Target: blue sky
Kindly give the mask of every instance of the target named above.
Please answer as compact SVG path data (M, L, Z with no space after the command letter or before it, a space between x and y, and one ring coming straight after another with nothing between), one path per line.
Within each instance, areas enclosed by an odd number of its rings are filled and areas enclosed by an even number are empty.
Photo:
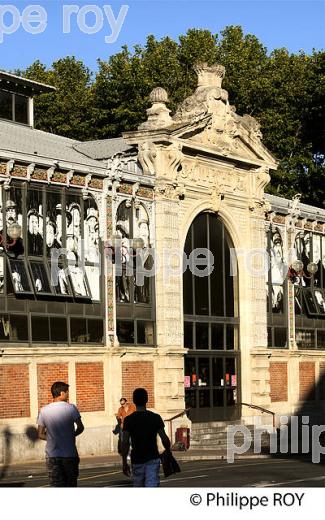
M240 24L246 32L255 34L269 50L279 47L287 47L292 53L302 49L309 53L314 48L319 49L324 48L325 1L301 0L211 0L207 1L167 0L125 0L121 2L96 0L33 0L29 2L13 0L0 1L0 9L7 5L13 6L21 14L28 5L41 5L47 14L47 24L43 33L30 35L22 26L11 34L3 34L3 41L0 45L0 68L9 70L26 67L37 59L49 66L54 60L67 55L74 55L85 62L91 69L96 70L96 58L106 59L120 49L124 43L132 47L135 43L144 43L148 34L153 34L158 38L168 35L175 38L192 27L209 29L216 34L227 25ZM63 34L63 5L77 5L77 10L87 5L96 5L97 13L103 12L103 5L110 5L116 18L122 5L129 6L116 43L105 43L105 36L109 36L112 32L105 14L103 18L103 29L93 34L85 34L78 27L76 14L71 15L70 33ZM0 31L13 22L12 14L7 13L0 15ZM95 22L95 14L87 14L86 23L92 27Z

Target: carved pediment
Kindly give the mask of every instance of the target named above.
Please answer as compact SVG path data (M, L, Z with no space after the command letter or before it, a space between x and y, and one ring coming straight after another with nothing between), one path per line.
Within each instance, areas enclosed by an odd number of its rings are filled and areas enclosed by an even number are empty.
M261 135L260 126L256 120L250 116L245 116L241 117L236 114L233 107L227 105L224 111L220 110L213 114L206 114L189 123L177 128L173 133L173 136L181 139L185 139L191 142L201 144L206 147L210 147L215 151L225 156L229 155L249 160L266 161L275 165L276 163L274 158L261 141Z

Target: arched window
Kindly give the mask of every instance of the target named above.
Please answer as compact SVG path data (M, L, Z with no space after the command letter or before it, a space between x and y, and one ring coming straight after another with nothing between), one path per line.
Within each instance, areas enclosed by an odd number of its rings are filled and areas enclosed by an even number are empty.
M187 262L192 267L185 270L183 278L184 338L184 345L189 351L185 358L185 391L186 405L192 409L190 415L192 420L233 419L239 417L238 397L239 344L238 286L237 264L232 242L221 218L212 213L204 212L195 218L187 234L185 245L185 253L188 259L196 254L199 258L207 257L203 250L208 250L211 254L206 266L197 266L198 272L193 272L193 262ZM207 268L208 275L201 277L199 271Z

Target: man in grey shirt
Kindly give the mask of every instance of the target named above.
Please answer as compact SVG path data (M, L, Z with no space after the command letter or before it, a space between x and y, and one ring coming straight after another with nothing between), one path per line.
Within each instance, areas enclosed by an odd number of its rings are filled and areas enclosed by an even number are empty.
M55 487L76 487L79 470L79 457L76 447L75 438L85 430L78 410L75 405L68 403L69 391L69 385L63 382L55 382L51 388L51 393L53 397L53 402L45 406L40 410L37 421L38 427L38 435L40 439L46 440L46 460L48 471L50 486Z

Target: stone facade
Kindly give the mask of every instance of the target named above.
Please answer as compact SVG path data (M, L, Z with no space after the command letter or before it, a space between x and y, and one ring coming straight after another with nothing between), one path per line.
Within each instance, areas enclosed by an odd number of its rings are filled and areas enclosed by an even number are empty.
M203 64L197 66L198 86L195 92L180 105L172 117L167 107L168 95L161 87L153 91L147 120L137 131L124 133L124 139L130 146L131 151L118 153L92 168L62 161L53 167L53 160L33 162L14 157L0 159L0 183L8 190L14 178L25 182L79 189L85 199L90 193L98 205L100 234L102 242L104 285L103 292L105 339L102 345L43 345L3 344L0 362L0 429L10 428L14 434L13 460L42 458L44 446L29 440L25 434L27 427L35 424L39 408L50 400L49 387L54 380L63 379L70 384L70 398L81 410L86 430L78 440L81 455L105 453L116 448L116 440L111 433L119 400L123 394L130 400L133 388L140 385L148 388L150 396L149 406L168 420L185 409L184 360L188 350L184 348L182 258L186 236L194 219L203 212L212 212L222 219L235 247L239 282L238 295L240 352L241 402L264 407L278 413L294 413L299 407L302 399L325 399L325 392L321 385L312 396L311 389L324 371L325 355L320 351L298 351L295 336L294 287L289 281L287 291L289 341L286 349L268 348L264 257L259 253L267 250L266 230L269 225L279 226L283 231L286 248L290 249L299 230L313 230L323 234L325 230L325 218L308 218L297 213L298 201L288 202L283 212L263 192L278 164L262 143L259 125L251 116L238 116L228 100L228 93L221 87L225 71L222 66L209 67ZM150 219L150 235L160 266L155 277L155 341L153 346L120 344L118 339L115 268L110 260L111 240L116 233L116 216L118 207L123 201L136 208L144 207ZM243 405L240 411L242 420L249 422L252 411ZM190 424L187 418L181 416L173 425L173 429L179 425Z

